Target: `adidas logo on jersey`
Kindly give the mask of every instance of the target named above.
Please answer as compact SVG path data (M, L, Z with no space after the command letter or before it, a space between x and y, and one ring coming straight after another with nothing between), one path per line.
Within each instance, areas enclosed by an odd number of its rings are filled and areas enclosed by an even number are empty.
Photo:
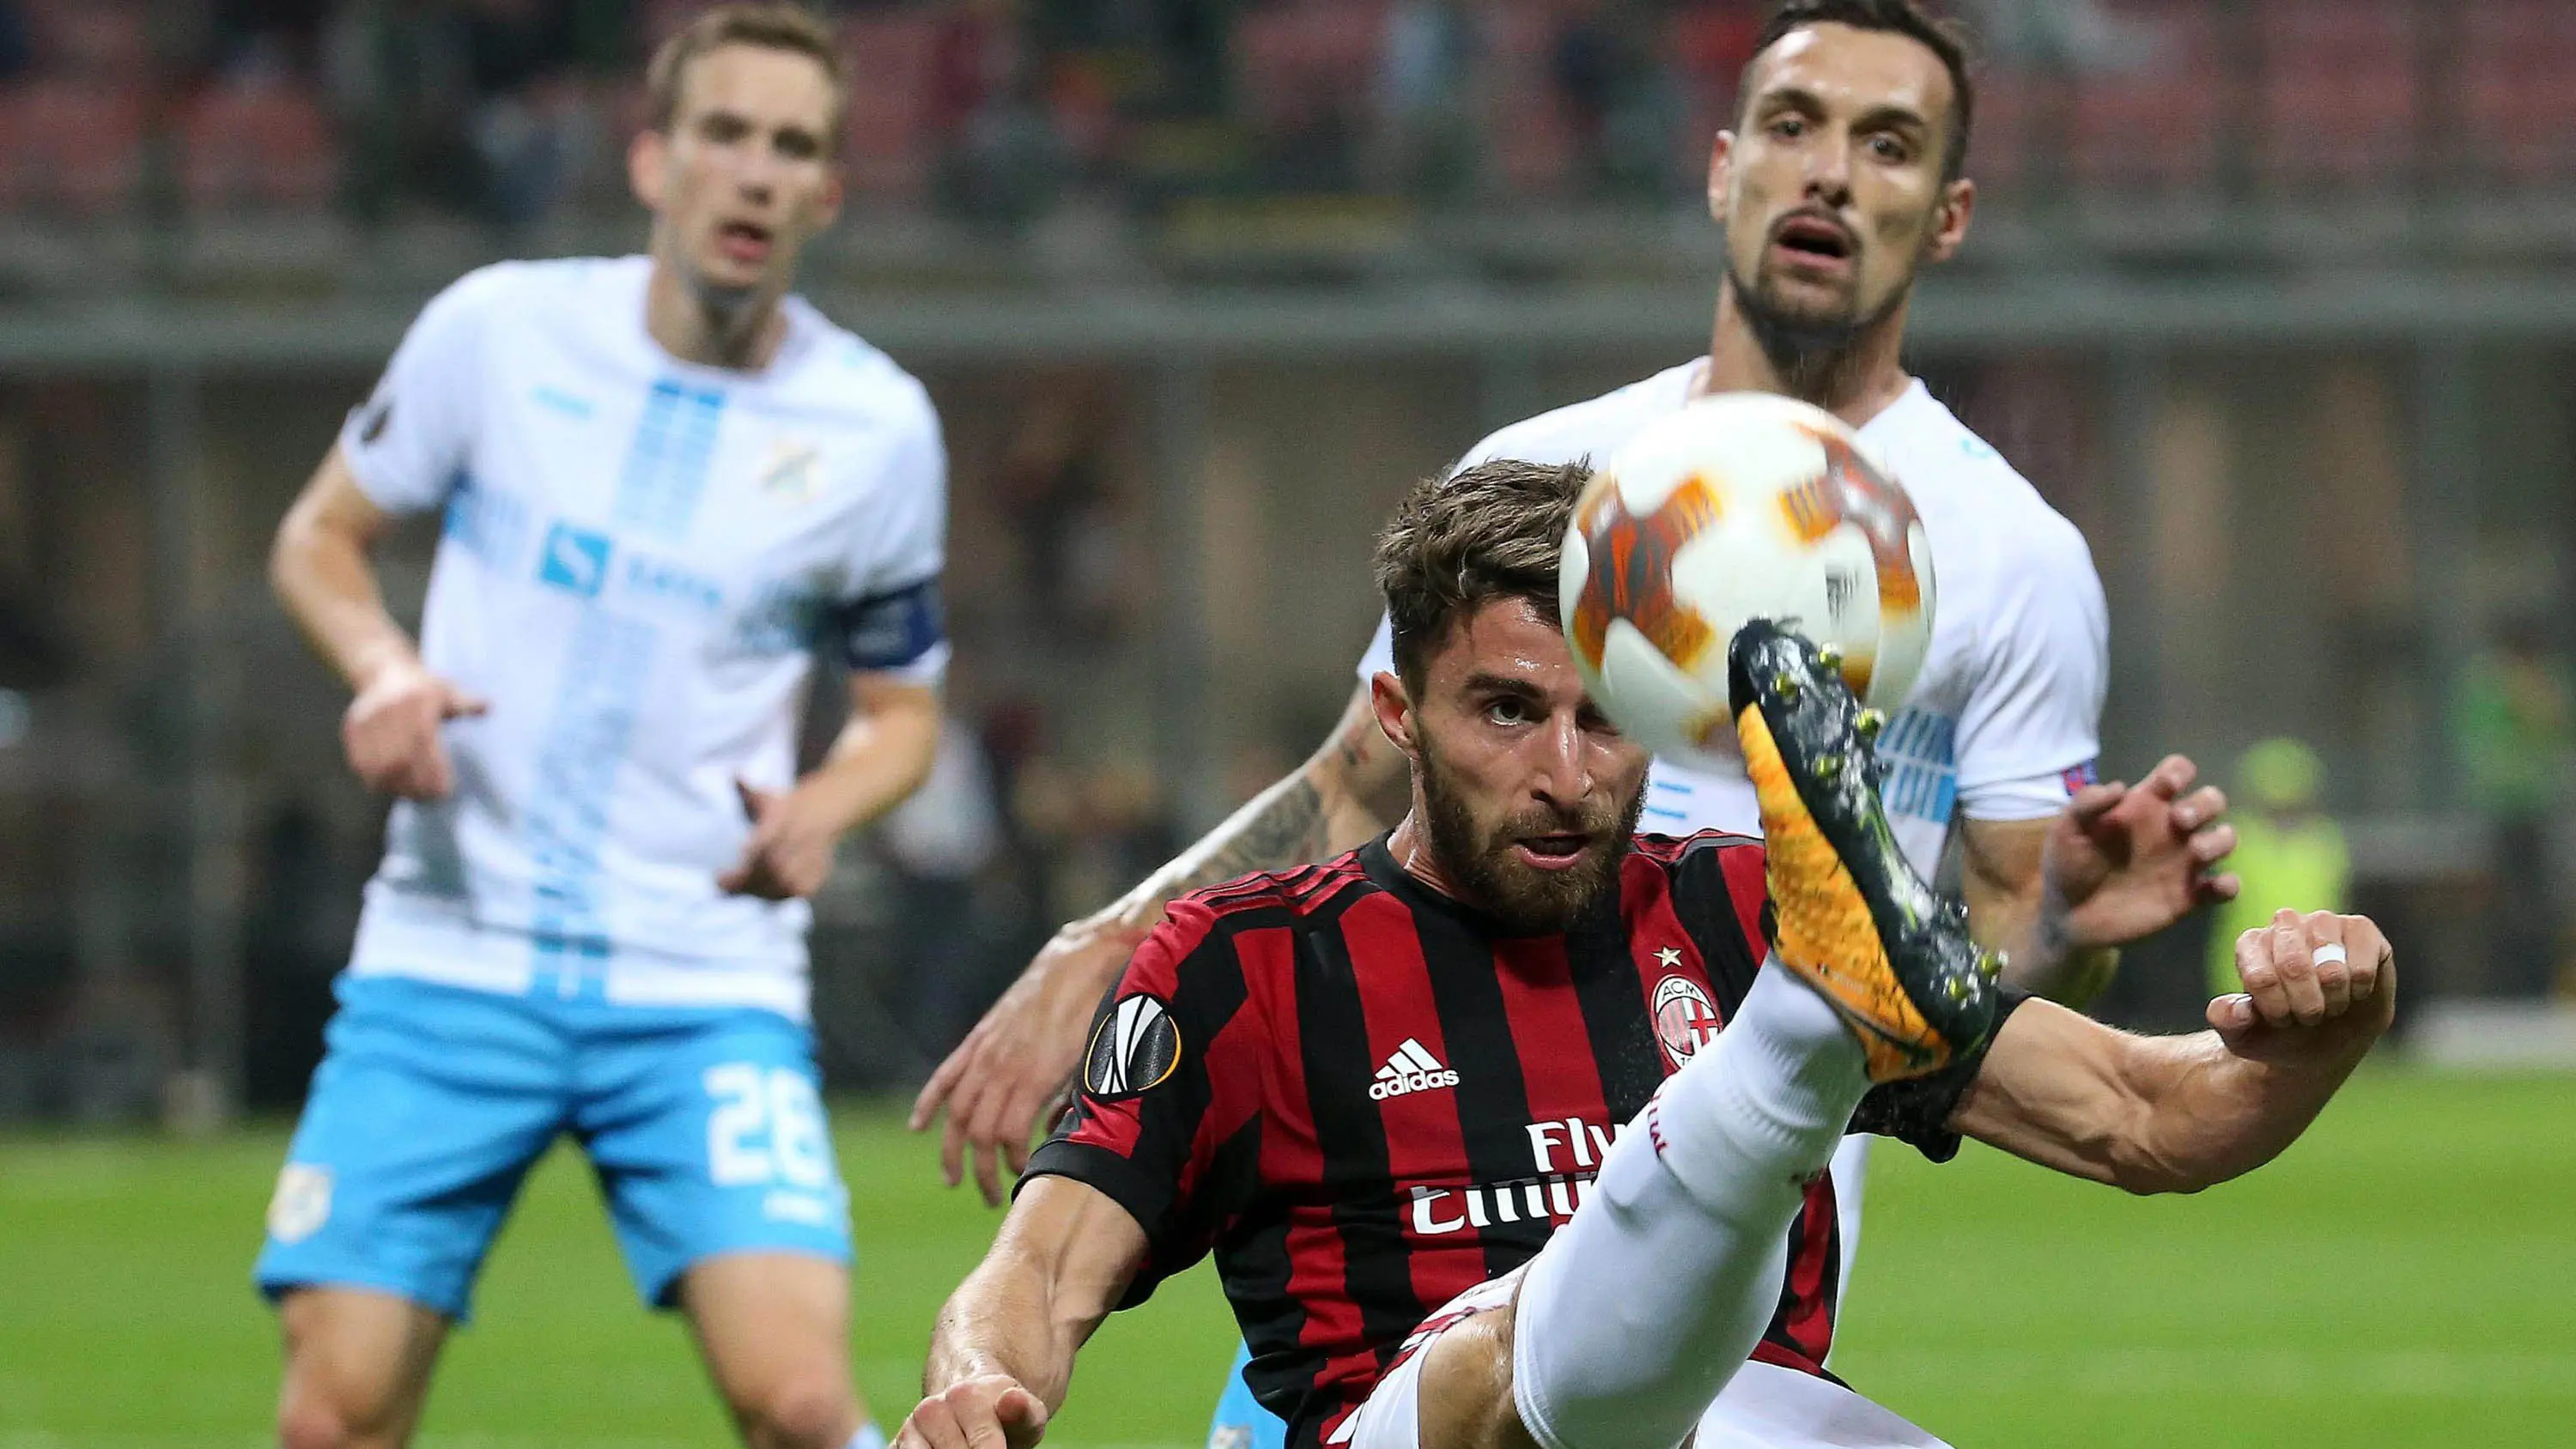
M1415 1092L1456 1087L1459 1081L1458 1073L1443 1066L1416 1039L1407 1038L1394 1052L1388 1062L1377 1071L1368 1095L1374 1101L1383 1101Z

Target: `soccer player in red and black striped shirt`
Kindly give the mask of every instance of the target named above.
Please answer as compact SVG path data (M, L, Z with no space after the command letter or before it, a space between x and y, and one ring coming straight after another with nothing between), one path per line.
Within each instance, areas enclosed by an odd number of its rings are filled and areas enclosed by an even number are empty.
M1101 1318L1212 1251L1254 1354L1251 1382L1300 1445L1383 1449L1668 1449L1698 1425L1731 1443L1824 1444L1834 1424L1892 1445L1938 1443L1824 1375L1837 1274L1827 1159L1847 1126L1890 1132L1945 1158L1963 1132L2058 1169L2142 1190L2194 1188L2254 1168L2298 1135L2386 1023L2394 989L2384 940L2361 918L2285 916L2243 946L2250 994L2212 1002L2210 1034L2150 1042L1998 988L1959 923L1910 873L1885 833L1855 704L1811 646L1758 624L1733 641L1737 706L1767 839L1634 837L1646 760L1587 699L1555 620L1556 550L1584 470L1492 462L1414 491L1378 545L1401 677L1379 679L1378 719L1413 767L1413 812L1391 835L1325 865L1237 882L1178 902L1101 1008L1074 1116L1038 1154L993 1252L942 1313L920 1404L900 1440L911 1449L1033 1443L1066 1390L1075 1350ZM2177 883L2062 870L2061 910ZM2199 864L2179 851L2160 868L2189 875Z

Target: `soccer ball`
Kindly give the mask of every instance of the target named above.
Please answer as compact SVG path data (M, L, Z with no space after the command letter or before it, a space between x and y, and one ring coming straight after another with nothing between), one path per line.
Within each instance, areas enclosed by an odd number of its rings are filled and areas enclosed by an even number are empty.
M1737 393L1705 398L1640 433L1595 475L1578 502L1561 557L1560 602L1566 633L1587 689L1622 730L1663 758L1707 768L1741 767L1727 695L1728 645L1743 623L1767 617L1841 654L1841 673L1864 705L1889 713L1901 705L1919 674L1932 632L1935 586L1924 529L1909 498L1865 453L1854 431L1824 410L1773 394Z

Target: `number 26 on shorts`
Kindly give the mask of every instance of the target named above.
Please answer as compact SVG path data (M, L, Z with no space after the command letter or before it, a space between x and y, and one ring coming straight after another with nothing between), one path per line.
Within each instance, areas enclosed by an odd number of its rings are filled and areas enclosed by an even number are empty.
M709 1175L717 1187L754 1186L778 1182L796 1188L819 1189L830 1185L832 1173L824 1118L815 1088L805 1076L793 1070L739 1061L708 1068L702 1080L713 1105L708 1120Z

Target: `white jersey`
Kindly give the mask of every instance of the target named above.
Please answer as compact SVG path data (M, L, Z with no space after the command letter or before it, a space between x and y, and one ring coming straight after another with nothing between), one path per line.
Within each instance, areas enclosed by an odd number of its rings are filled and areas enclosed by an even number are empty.
M444 727L458 786L447 800L394 806L383 864L369 887L351 969L511 993L538 991L631 1004L755 1005L802 1018L806 1009L805 906L720 894L714 879L738 861L750 827L736 781L774 792L792 784L797 711L818 645L843 649L852 668L933 683L947 660L937 596L945 522L945 461L936 416L920 384L884 356L791 297L778 355L756 374L695 366L667 355L646 332L646 258L501 264L470 274L431 302L412 326L373 398L352 415L339 444L363 492L389 513L445 513L420 636L424 663L491 707Z
M1935 872L1954 816L2003 821L2052 817L2093 769L2107 673L2107 610L2087 545L2078 531L1918 382L1857 431L1872 454L1908 492L1924 524L1938 586L1933 638L1919 680L1876 744L1886 775L1883 799L1906 856L1928 880ZM1552 411L1494 433L1463 457L1460 467L1503 457L1553 465L1585 458L1605 462L1641 430L1698 397L1704 358L1589 401ZM1750 783L1740 771L1718 774L1657 761L1651 770L1641 829L1678 836L1709 828L1758 835L1758 813ZM1393 664L1384 620L1358 672L1363 681Z

